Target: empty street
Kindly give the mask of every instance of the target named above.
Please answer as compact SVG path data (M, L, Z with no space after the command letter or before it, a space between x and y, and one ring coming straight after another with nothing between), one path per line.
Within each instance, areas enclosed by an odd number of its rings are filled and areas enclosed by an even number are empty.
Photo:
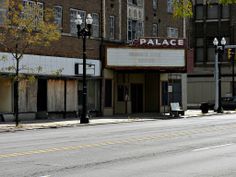
M105 177L208 177L220 177L224 176L231 177L236 177L236 115L221 114L217 116L213 116L184 119L160 120L128 123L87 126L80 126L67 128L30 130L11 133L0 133L0 176L3 177Z

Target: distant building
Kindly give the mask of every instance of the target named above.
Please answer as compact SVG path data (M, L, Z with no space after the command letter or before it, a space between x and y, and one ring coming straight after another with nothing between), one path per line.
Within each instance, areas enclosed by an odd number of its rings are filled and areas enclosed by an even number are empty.
M225 37L227 44L225 45L236 45L236 5L224 5L218 4L218 1L210 1L210 3L200 0L194 0L194 16L192 26L192 32L191 45L194 49L194 67L193 72L188 74L188 106L197 105L202 102L204 102L215 99L215 82L214 75L215 53L215 49L213 43L214 38L217 37L220 43L221 38ZM230 62L227 58L227 49L221 61L222 82L222 96L228 95L232 94L233 83L235 85L234 89L236 90L236 84L232 82L232 66Z

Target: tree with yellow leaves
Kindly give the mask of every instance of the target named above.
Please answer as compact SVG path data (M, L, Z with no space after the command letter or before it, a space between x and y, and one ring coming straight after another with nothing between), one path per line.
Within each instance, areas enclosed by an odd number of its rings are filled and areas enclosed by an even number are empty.
M37 1L4 0L0 0L1 9L5 9L4 11L2 10L0 14L0 50L10 53L13 57L15 61L13 66L7 68L14 76L14 82L16 90L16 94L14 96L14 112L15 116L16 126L18 126L19 122L18 114L19 114L18 107L19 109L19 81L23 74L19 72L20 70L19 66L22 58L26 51L35 47L42 46L50 46L51 42L56 41L60 39L60 32L58 28L57 24L54 23L54 17L53 10L45 8L43 8L43 4Z

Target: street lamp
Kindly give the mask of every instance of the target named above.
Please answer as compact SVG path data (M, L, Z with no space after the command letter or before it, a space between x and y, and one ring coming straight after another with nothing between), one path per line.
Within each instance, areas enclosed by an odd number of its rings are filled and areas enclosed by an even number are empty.
M89 120L87 114L87 89L86 72L86 39L91 36L91 29L93 20L91 14L88 14L86 20L85 24L83 28L81 28L83 21L80 15L78 14L76 17L75 22L77 26L77 32L78 38L82 37L83 41L83 88L82 105L82 112L80 120L80 124L89 123Z
M220 53L220 58L224 57L223 56L226 43L226 41L224 37L221 40L220 45L218 45L219 43L217 38L214 38L213 43L215 47L215 79L216 83L215 100L215 105L214 110L218 112L216 113L222 113L223 111L221 101L221 66L219 60L219 55Z

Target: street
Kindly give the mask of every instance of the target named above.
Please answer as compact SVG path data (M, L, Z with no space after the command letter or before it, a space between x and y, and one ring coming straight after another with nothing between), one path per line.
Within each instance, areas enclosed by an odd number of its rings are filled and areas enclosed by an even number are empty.
M117 124L112 124L92 126L86 126L52 129L42 129L2 133L0 135L0 177L224 177L236 177L236 114L222 114L217 116L200 117L185 119L160 120Z

